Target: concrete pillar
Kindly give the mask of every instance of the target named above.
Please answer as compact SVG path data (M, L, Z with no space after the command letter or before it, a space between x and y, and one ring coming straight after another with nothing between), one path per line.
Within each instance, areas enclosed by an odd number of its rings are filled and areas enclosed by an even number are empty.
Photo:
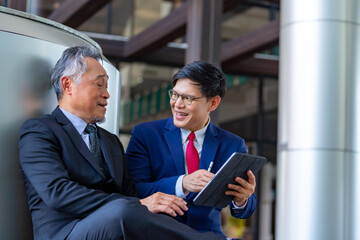
M277 196L276 227L276 240L305 240L333 239L351 240L360 239L360 95L360 0L293 0L281 2L280 63L280 83L278 149Z

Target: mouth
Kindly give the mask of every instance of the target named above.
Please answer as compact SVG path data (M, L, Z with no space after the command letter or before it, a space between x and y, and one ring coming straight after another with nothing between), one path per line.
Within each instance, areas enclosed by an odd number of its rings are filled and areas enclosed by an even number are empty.
M106 106L109 104L106 103L98 103L97 105L105 109L106 111Z
M176 119L181 120L182 120L188 116L189 114L182 112L174 111L175 114L174 114L176 118Z

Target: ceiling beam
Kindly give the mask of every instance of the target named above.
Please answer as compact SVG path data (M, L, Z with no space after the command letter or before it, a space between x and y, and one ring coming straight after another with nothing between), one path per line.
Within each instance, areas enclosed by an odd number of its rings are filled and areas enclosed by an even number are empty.
M128 41L127 38L110 35L93 33L85 32L85 34L89 36L101 46L103 53L107 58L118 61L130 62L134 61L160 65L176 67L180 67L184 66L185 56L185 47L170 46L166 46L161 48L156 51L149 54L143 56L133 57L126 57L125 52L125 47ZM167 44L170 45L178 45L176 44Z
M125 56L124 51L127 39L115 36L101 34L85 33L89 36L101 46L104 55L111 60L127 62L143 62L145 63L179 68L184 66L186 48L168 45L152 53L143 56L133 57L129 58ZM251 56L252 57L239 61L234 61L230 63L222 65L224 72L236 74L253 75L257 75L274 77L278 77L278 70L279 60L273 60L263 59Z
M271 22L260 28L253 31L248 34L239 37L235 39L222 44L221 51L221 61L224 66L238 60L244 59L250 56L255 53L260 51L265 50L278 44L279 38L279 34L280 28L278 19Z
M107 57L107 58L114 59L121 61L126 61L127 59L124 52L125 50L125 46L127 42L127 40L112 38L104 38L100 36L94 36L86 34L90 37L96 42L99 44L102 49L103 55Z
M175 39L184 35L186 30L186 23L187 17L188 3L184 3L183 5L170 13L170 14L131 38L127 44L125 50L125 56L130 57L144 55L161 47L166 45L169 42Z
M279 65L279 61L277 60L261 59L253 57L249 58L223 67L223 71L227 73L238 74L249 75L264 76L278 78Z
M27 0L8 0L7 5L7 7L17 10L21 11L26 12L27 2Z
M188 2L185 2L183 5L172 12L168 15L138 34L132 37L126 45L125 54L127 57L131 57L143 55L153 52L162 47L166 46L167 43L177 38L185 35L186 31L187 18L188 8ZM223 0L223 12L229 11L236 6L246 1L244 0Z
M99 10L112 0L75 0L77 1L71 0L65 0L60 6L60 7L53 12L48 18L51 20L58 22L73 28L76 28L92 16Z

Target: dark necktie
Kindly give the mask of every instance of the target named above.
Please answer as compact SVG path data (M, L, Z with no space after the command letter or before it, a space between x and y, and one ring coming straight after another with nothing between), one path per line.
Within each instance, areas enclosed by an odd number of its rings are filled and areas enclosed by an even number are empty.
M194 132L191 132L188 137L189 141L187 145L186 152L186 160L187 164L188 174L190 174L195 171L199 169L199 156L197 151L194 145L194 142L195 136Z
M99 138L98 137L97 130L96 126L95 126L88 124L85 129L85 132L89 134L89 137L90 149L92 153L95 160L103 173L107 176L107 167L102 155Z

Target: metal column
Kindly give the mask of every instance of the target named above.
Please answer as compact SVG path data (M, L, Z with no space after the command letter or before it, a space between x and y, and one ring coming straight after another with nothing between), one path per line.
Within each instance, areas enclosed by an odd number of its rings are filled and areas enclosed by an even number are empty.
M360 239L360 91L360 47L360 2L356 0L294 0L281 2L280 63L280 87L279 112L277 194L276 240L304 240L335 239L350 240Z
M187 29L186 33L188 46L185 59L186 64L199 60L206 61L218 66L220 65L221 30L222 8L223 0L190 0L188 10ZM212 122L216 125L218 125L218 110L216 110L211 113Z
M188 47L186 51L186 63L190 63L197 60L203 60L219 66L220 60L221 32L222 6L222 0L190 0L189 3L187 31L187 39Z

